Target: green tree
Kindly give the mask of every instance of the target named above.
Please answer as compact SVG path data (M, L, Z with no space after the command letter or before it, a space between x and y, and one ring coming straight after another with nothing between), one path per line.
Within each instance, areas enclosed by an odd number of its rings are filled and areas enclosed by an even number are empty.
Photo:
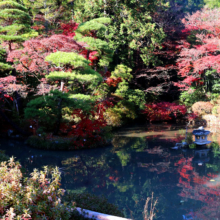
M23 4L27 7L30 12L31 13L33 22L34 22L37 15L43 15L44 21L44 25L46 29L47 32L50 24L55 24L57 20L61 18L69 21L71 19L73 11L72 10L73 5L71 0L40 0L36 1L28 0L22 0Z
M113 49L115 57L114 61L117 65L120 62L131 67L135 65L138 61L147 64L156 62L155 56L153 54L154 49L160 45L164 37L164 31L152 21L151 14L155 12L157 5L162 5L162 1L129 1L107 0L103 1L87 0L76 0L74 3L74 17L75 21L80 23L89 21L95 18L106 17L111 19L112 21L107 30L102 35L102 39L105 39L108 43L111 49Z
M205 4L210 8L217 8L215 7L219 8L220 6L220 0L204 0Z
M121 64L116 66L115 70L111 72L111 76L107 81L115 80L120 79L120 81L115 86L111 86L108 88L111 94L111 96L116 97L119 99L115 105L114 106L114 107L108 109L106 113L106 118L108 122L109 125L114 126L119 126L128 119L135 119L137 116L137 112L144 108L144 104L146 103L145 96L145 92L141 90L137 89L136 89L132 86L131 81L133 77L131 73L132 69L127 67L127 66ZM104 89L103 86L100 86L99 90ZM109 93L105 93L104 96L107 94Z
M27 9L22 5L16 2L11 0L12 1L4 1L0 2L0 41L3 42L7 42L9 51L12 51L12 44L15 43L20 43L24 41L29 37L37 36L36 35L37 33L32 29L31 28L31 18L28 13Z
M72 115L72 109L80 109L85 111L90 110L91 107L96 98L92 96L92 92L99 83L102 82L102 76L97 72L92 69L89 65L90 61L86 60L83 56L78 54L74 52L58 52L52 53L45 58L46 61L51 63L55 70L51 72L45 77L53 83L55 81L60 81L61 83L60 91L56 90L50 92L48 95L40 97L29 102L25 111L25 118L34 118L38 120L43 127L50 127L54 131L54 135L58 133L60 126L60 124L63 120L63 114L67 111L64 109L69 108ZM66 93L62 93L65 89Z
M80 93L87 96L91 96L88 94L91 93L95 88L102 80L102 76L97 72L92 69L89 65L90 61L85 59L83 56L78 54L74 52L57 52L51 54L44 59L49 62L61 71L54 71L50 73L49 74L46 78L52 80L52 81L59 80L61 81L61 90L63 90L63 88L64 84L68 84L70 85L69 89L75 94Z

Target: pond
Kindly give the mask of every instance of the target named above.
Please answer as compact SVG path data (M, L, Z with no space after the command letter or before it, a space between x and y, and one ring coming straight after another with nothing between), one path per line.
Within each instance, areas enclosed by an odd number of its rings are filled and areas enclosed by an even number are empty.
M178 220L189 214L194 217L191 219L214 220L220 219L220 150L208 148L174 150L170 149L178 142L184 139L185 135L185 128L174 125L156 125L148 127L133 127L120 130L115 135L112 141L112 146L104 148L66 152L62 151L46 151L29 148L20 142L9 140L0 140L1 145L0 148L6 152L9 156L13 155L20 160L21 164L31 172L34 168L40 168L46 165L50 167L59 166L62 173L62 187L75 192L88 192L99 195L103 195L108 198L109 202L116 204L124 213L127 218L131 218L137 220L142 220L144 207L146 199L154 192L154 197L159 199L156 208L156 215L155 219L162 220ZM218 141L218 135L210 134L209 140Z

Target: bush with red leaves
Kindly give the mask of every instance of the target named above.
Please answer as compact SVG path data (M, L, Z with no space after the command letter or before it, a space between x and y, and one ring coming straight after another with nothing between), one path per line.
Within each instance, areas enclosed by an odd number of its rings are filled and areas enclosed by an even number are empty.
M75 31L78 27L79 24L74 22L70 22L66 24L61 24L61 30L64 32L61 34L65 35L69 37L74 37L75 35Z
M74 118L80 118L80 122L71 126L71 131L69 131L68 135L76 137L74 141L75 150L76 149L78 149L86 147L97 147L100 143L100 145L105 143L105 141L102 134L103 129L107 126L107 122L104 118L104 113L106 110L111 104L110 102L105 102L101 103L97 103L97 104L94 109L87 113L84 112L80 109L78 109L74 110L73 115Z
M187 114L187 110L186 106L182 105L178 105L174 103L164 102L159 102L161 103L156 103L146 104L145 107L146 107L144 111L143 112L147 117L147 118L150 122L155 121L167 121L171 120L180 116L185 116L186 112Z

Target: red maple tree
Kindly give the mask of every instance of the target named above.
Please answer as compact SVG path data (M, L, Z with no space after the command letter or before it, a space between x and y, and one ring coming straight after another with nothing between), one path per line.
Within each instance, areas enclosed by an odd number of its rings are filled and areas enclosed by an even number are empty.
M179 47L181 50L177 63L178 69L178 74L184 79L174 84L183 89L189 88L193 83L197 86L203 85L204 81L205 73L207 70L211 70L215 69L219 75L220 71L220 58L219 51L220 49L219 45L220 29L220 16L219 9L211 9L205 8L193 14L187 16L182 20L185 26L185 30L182 30L189 36L184 40L180 41L180 45Z

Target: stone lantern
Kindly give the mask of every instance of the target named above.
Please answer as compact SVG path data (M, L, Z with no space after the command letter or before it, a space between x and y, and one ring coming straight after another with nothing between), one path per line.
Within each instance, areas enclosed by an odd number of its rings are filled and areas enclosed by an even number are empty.
M207 137L210 132L211 131L206 130L205 131L203 127L201 127L193 131L193 135L195 135L195 139L194 143L197 145L205 145L211 143L211 141L209 141L208 142Z

